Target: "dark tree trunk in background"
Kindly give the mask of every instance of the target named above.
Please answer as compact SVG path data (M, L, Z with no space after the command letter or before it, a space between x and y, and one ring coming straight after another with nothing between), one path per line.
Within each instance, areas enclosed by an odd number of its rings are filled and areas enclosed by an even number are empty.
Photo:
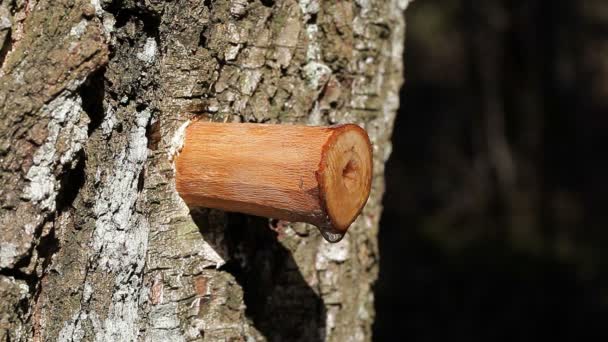
M390 152L389 138L402 84L403 12L409 1L360 0L356 1L192 0L0 0L0 340L29 341L103 340L108 341L262 340L281 341L369 341L374 317L372 286L378 270L377 228L383 184L383 164ZM190 212L174 190L174 172L170 157L180 142L180 131L189 120L198 117L222 121L314 124L357 123L367 128L374 146L375 178L368 206L340 244L327 244L314 227L207 210Z
M402 104L395 126L394 151L387 165L387 191L380 235L381 264L377 292L376 336L383 341L405 330L412 340L466 339L475 340L595 339L606 334L608 274L606 267L608 238L606 206L608 163L604 147L608 138L608 2L604 0L427 0L414 2L407 12L408 31L406 56L407 81L402 94Z

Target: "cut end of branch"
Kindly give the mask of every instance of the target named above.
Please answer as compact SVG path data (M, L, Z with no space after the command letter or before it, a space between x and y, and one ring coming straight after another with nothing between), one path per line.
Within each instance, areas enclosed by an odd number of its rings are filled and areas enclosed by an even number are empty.
M371 144L366 132L357 125L350 124L337 127L324 148L323 156L317 177L319 182L321 196L330 222L330 230L337 234L344 234L348 228L360 213L369 197L373 172L372 167L372 153Z

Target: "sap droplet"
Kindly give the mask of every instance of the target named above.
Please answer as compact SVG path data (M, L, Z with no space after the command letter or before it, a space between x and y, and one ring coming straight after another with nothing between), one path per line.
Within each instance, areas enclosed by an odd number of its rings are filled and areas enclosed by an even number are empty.
M343 238L345 234L343 233L337 233L331 232L325 229L320 229L321 234L325 240L331 243L335 243L339 242Z

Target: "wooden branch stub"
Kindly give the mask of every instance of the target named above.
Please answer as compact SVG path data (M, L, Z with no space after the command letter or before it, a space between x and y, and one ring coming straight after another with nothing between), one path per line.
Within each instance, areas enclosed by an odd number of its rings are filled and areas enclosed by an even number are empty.
M366 132L358 126L351 124L327 127L229 123L217 123L198 121L187 126L184 146L176 160L176 183L177 191L189 206L197 206L244 213L278 219L311 223L319 227L324 237L331 242L339 241L364 207L370 192L372 173L372 157L371 144Z

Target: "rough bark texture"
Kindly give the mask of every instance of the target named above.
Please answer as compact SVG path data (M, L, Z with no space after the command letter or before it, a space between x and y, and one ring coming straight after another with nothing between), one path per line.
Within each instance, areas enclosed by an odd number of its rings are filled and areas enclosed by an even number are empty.
M360 0L356 1L190 0L0 0L0 295L0 340L21 341L72 340L145 341L220 340L369 340L374 313L372 286L377 274L377 227L383 183L383 164L390 152L389 138L402 80L403 14L408 1ZM190 211L176 193L171 157L180 144L184 124L197 115L213 120L313 124L356 122L367 129L374 145L375 177L371 197L363 213L340 244L327 244L314 227L201 209Z

